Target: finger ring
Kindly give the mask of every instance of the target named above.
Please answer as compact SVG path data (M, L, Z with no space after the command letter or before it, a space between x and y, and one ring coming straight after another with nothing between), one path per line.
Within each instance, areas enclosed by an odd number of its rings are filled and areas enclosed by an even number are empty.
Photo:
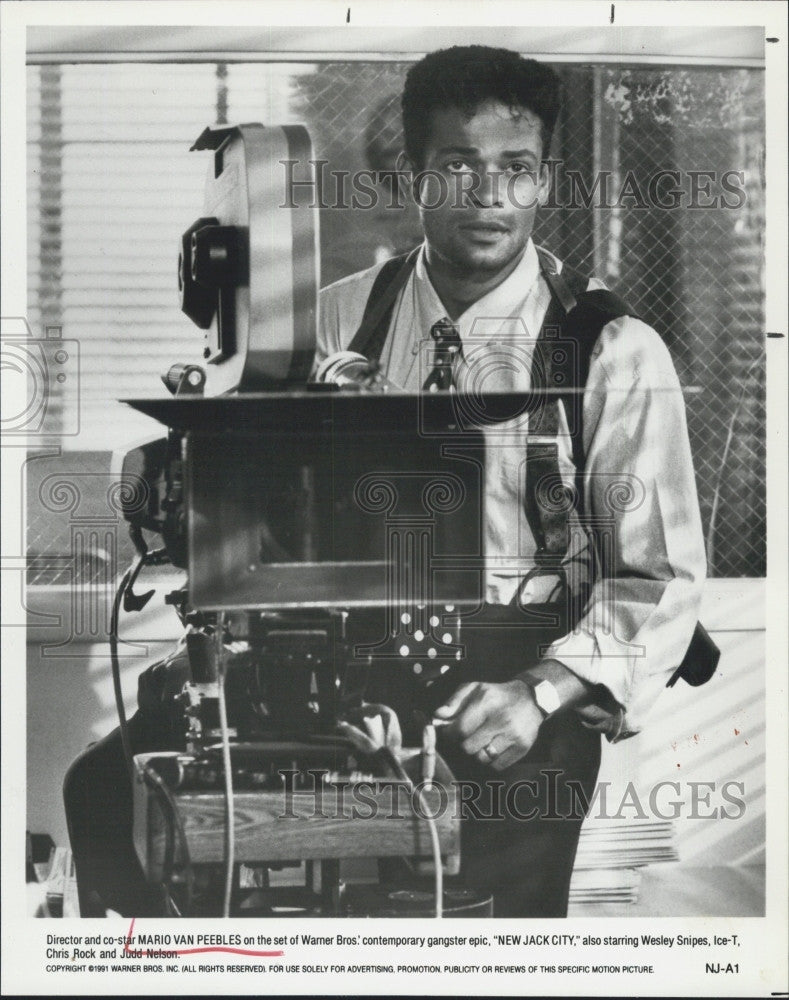
M499 751L495 747L494 742L490 742L483 750L483 751L489 758L494 759L499 755Z

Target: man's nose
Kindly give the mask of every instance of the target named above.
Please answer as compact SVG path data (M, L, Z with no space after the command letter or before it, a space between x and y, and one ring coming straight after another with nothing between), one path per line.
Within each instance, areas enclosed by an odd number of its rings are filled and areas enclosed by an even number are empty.
M498 170L490 170L477 173L477 183L470 192L471 201L477 207L502 207L504 203L503 186L503 172Z

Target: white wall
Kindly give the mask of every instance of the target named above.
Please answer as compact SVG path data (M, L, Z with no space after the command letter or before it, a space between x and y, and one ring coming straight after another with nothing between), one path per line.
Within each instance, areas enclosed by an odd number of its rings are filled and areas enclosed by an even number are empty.
M245 58L269 59L298 53L320 58L333 53L363 53L365 59L396 54L418 55L435 48L473 43L497 46L504 45L536 57L549 56L553 59L645 61L656 58L664 62L691 60L698 62L764 58L764 31L759 27L718 27L709 24L697 27L650 27L597 25L579 26L508 26L505 34L500 26L410 25L399 23L385 28L338 25L319 27L223 27L161 27L147 26L99 27L31 26L27 35L28 61L35 62L67 56L83 61L123 54L123 58L168 59L231 59L243 53Z

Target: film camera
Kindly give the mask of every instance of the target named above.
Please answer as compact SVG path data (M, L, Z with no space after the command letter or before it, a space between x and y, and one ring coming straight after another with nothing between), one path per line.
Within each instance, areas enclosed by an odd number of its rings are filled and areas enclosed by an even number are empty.
M459 821L449 772L423 723L465 676L471 629L482 605L481 510L484 440L476 430L458 435L457 395L388 391L368 372L312 382L317 291L317 221L309 182L286 192L284 162L295 161L311 180L311 145L304 128L246 126L206 129L192 148L210 153L204 213L183 235L177 275L183 312L204 332L204 365L176 364L162 377L172 397L127 401L167 427L167 434L122 455L116 470L126 487L125 513L140 558L124 580L123 605L138 610L152 594L134 592L136 576L144 565L167 561L188 571L188 585L166 595L187 627L179 671L171 671L163 700L170 719L172 745L134 759L135 845L149 880L177 883L180 869L225 862L228 887L240 863L255 869L266 912L279 912L267 872L286 863L306 861L306 883L292 912L418 914L442 905L460 914L489 912L489 901L459 889L426 893L414 885L341 892L339 858L408 858L410 875L458 871ZM380 699L398 710L406 745L400 752L337 729L339 723ZM365 782L371 815L348 822L347 805ZM409 793L406 811L392 809L391 784ZM333 809L314 816L316 788ZM144 536L152 531L163 539L163 548L150 551ZM315 862L321 866L320 892L313 894Z

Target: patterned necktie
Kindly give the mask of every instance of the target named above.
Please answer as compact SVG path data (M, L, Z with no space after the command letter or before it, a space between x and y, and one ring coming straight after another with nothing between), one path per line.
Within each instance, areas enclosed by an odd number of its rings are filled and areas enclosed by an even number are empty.
M458 330L448 318L443 318L432 326L430 332L435 344L434 367L426 379L422 387L423 391L436 391L442 389L448 389L452 386L453 368L453 362L455 357L461 349L461 343Z

